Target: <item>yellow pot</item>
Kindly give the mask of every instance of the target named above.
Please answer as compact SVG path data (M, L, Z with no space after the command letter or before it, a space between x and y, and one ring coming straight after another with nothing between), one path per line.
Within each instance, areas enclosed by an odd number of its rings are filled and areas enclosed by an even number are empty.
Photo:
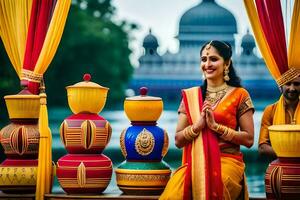
M39 95L22 94L18 94L16 95L8 95L4 97L5 100L8 113L10 119L22 119L27 118L34 119L38 119L39 115L40 105L40 99Z
M300 157L300 125L293 125L288 124L284 125L275 125L268 127L269 131L271 144L274 150L278 157Z
M130 97L126 98L124 102L124 110L126 114L130 121L157 121L159 118L162 112L163 108L163 102L161 98L157 97L147 96L147 88L142 87L140 90L141 95L140 96Z
M71 86L66 87L67 91L67 93L68 103L71 109L74 114L83 113L97 113L101 112L106 102L107 95L109 88L104 87L96 83L88 81L91 79L90 75L85 75L84 77L84 81L78 83Z

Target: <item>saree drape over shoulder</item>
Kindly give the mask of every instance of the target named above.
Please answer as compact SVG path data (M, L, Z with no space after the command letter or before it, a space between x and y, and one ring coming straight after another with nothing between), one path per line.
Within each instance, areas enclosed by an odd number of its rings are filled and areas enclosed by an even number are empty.
M243 160L242 155L239 149L239 146L222 140L211 129L204 128L200 134L188 145L184 147L182 159L182 165L174 174L167 185L165 190L159 199L195 199L199 200L218 199L248 199L248 194L245 182L244 171L245 166ZM249 94L244 88L235 88L227 94L223 98L214 109L214 115L216 122L237 130L238 128L238 120L240 116L253 107ZM203 102L200 87L195 87L189 89L183 90L183 102L180 109L187 114L190 125L199 119Z

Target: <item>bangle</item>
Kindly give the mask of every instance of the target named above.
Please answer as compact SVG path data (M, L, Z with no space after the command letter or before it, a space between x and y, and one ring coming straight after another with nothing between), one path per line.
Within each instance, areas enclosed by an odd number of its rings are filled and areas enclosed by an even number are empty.
M226 141L231 141L233 138L237 133L238 132L233 129L223 125L219 124L217 124L217 126L215 130L214 131L220 134L220 138L221 138Z
M196 133L196 131L195 133L191 125L187 127L183 130L183 135L186 140L191 141L196 137L198 136L200 132Z
M198 133L194 132L193 127L193 125L191 125L190 128L190 135L193 137L195 137L199 135L199 131Z

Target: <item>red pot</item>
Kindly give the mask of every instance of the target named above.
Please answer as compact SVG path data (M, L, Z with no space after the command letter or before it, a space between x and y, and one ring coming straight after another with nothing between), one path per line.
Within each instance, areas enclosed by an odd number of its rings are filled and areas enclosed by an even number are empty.
M300 158L279 158L271 163L267 169L265 177L265 182L267 200L268 199L294 200L298 200L300 196Z
M57 165L57 177L60 184L64 191L70 194L85 193L100 193L104 191L108 185L111 179L112 171L112 163L109 158L102 154L99 155L95 154L68 154L58 160Z
M96 114L77 114L71 116L64 120L60 128L60 133L61 139L68 153L73 154L91 154L102 153L102 152L108 143L110 139L112 130L109 122L102 117Z

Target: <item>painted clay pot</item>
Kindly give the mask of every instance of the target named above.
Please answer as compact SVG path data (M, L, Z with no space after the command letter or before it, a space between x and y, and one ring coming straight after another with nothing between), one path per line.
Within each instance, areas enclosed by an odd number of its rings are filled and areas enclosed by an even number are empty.
M0 140L3 147L5 153L8 158L19 158L23 159L25 158L34 159L38 157L39 137L38 122L40 103L40 97L37 95L33 95L23 89L19 94L15 95L8 95L4 97L8 111L9 117L12 123L4 127L0 132Z
M279 158L271 163L267 169L265 177L266 197L271 200L281 199L282 200L298 200L300 195L300 158Z
M61 125L60 129L60 133L61 139L67 151L72 154L78 153L83 154L88 154L92 153L93 154L97 153L101 154L104 149L110 140L112 130L109 122L102 117L96 114L91 114L85 113L83 114L79 114L73 115L64 120L64 121Z
M124 130L121 134L120 139L120 143L123 156L129 161L160 161L166 154L168 149L169 143L168 136L166 131L157 126L153 125L152 126L134 125Z
M109 158L102 154L68 154L58 160L57 165L57 169L56 174L59 182L64 191L69 194L74 194L81 193L79 194L88 193L100 193L104 191L108 185L111 179L112 171L112 163Z
M129 162L125 161L115 170L116 174L117 184L120 189L126 194L133 195L158 195L162 193L171 175L171 171L168 165L164 161L158 162Z

